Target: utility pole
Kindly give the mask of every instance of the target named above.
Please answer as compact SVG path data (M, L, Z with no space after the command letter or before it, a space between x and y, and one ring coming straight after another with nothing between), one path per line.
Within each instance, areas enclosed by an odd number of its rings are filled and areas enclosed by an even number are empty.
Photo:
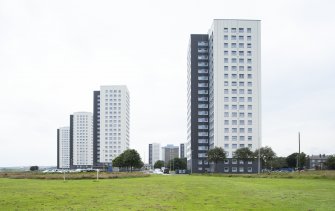
M298 148L297 163L297 168L299 172L300 160L300 132L298 132Z

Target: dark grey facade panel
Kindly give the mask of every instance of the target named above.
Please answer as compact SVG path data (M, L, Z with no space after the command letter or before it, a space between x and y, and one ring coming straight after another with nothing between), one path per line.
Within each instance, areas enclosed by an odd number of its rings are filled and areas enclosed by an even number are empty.
M94 100L93 98L93 165L94 167L99 166L98 162L99 158L98 153L98 147L99 143L98 142L98 138L100 134L100 118L98 117L100 114L100 108L99 104L100 100L100 91L94 91L93 96Z
M208 77L208 60L200 60L199 56L208 56L208 46L199 46L198 43L203 41L208 43L208 34L192 34L190 38L190 48L191 57L189 62L191 66L191 129L191 160L188 164L188 169L192 168L192 172L205 172L209 167L208 163L201 166L202 170L198 170L199 166L200 159L202 163L207 163L206 158L198 158L198 153L207 153L207 150L200 150L198 146L208 147L208 143L199 143L197 139L207 139L208 141L208 136L199 137L199 132L207 132L208 134L208 129L199 129L198 126L200 125L204 125L208 127L208 115L203 115L199 116L198 112L203 111L208 113L208 108L199 108L199 97L208 97L208 87L199 87L198 84L201 83L207 83L208 85L208 80L200 81L197 77L202 76ZM207 119L207 122L203 122L199 123L198 118ZM207 94L199 94L198 91L201 90L207 91ZM202 62L207 63L207 66L202 66L198 65ZM203 73L198 72L200 69L207 70L207 72ZM201 104L208 104L210 103L205 101Z
M150 165L154 165L153 162L152 158L153 154L152 156L153 151L152 153L153 148L152 144L149 144L149 163Z
M70 115L70 169L73 169L74 168L73 163L73 137L74 139L73 134L73 115Z
M60 142L59 144L60 140L60 133L59 135L60 131L61 130L57 129L57 169L61 168L60 167L60 162L59 164L60 156L59 158L60 154L59 152L60 150Z

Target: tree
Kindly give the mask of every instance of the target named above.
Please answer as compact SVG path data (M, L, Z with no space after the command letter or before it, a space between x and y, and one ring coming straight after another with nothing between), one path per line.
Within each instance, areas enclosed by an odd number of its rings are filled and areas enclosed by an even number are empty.
M329 170L335 170L335 155L330 155L327 159L325 163L324 163Z
M260 153L259 153L259 149L258 149L254 152L254 156L258 158L259 155L260 154L260 157L262 165L263 166L266 168L271 168L271 161L276 157L276 153L273 151L271 147L265 146L260 148Z
M272 161L272 168L277 169L283 168L287 168L288 166L286 159L286 157L275 157Z
M132 171L133 167L141 168L143 165L143 161L141 167L141 159L139 154L136 150L132 149L128 149L123 152L124 156L123 154L124 163L127 168L130 167L130 171Z
M246 161L250 160L254 159L254 153L249 149L251 148L241 148L237 149L234 153L234 158L242 160L245 162L248 162Z
M124 161L123 154L120 154L119 156L114 159L113 160L112 162L113 166L121 168L126 166L124 166Z
M224 148L219 147L215 147L215 148L208 150L207 154L208 156L208 161L216 163L215 164L214 170L216 173L217 169L217 163L221 161L224 161L226 158L226 152L222 149Z
M127 150L126 150L113 160L113 166L120 167L120 168L124 167L128 168L127 169L128 172L130 167L130 172L131 170L132 172L133 168L140 168L144 165L142 161L141 160L139 153L135 150L133 149L129 149Z
M164 167L164 161L161 160L157 160L154 165L155 170L157 168L162 169L160 168Z
M305 165L306 158L306 154L303 152L300 153L300 155L301 156L297 156L299 155L299 153L295 152L297 153L293 153L286 158L286 161L288 165L288 167L295 168L297 167L297 161L298 157L299 157L299 167L297 168L303 168Z
M37 166L31 166L30 169L30 171L38 171L39 167Z
M168 163L168 166L172 168L169 169L173 171L176 169L186 169L187 167L187 162L186 158L173 158L175 159L171 159Z

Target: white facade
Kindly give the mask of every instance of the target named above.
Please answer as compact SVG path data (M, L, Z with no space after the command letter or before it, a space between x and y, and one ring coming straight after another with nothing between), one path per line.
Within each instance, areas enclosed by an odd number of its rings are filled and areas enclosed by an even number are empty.
M151 149L151 153L149 150L149 159L151 158L152 160L152 164L153 166L156 162L156 161L160 160L160 154L161 154L160 152L161 148L159 143L151 143L152 148ZM152 157L150 157L151 155Z
M90 112L77 112L73 114L73 141L72 145L73 155L73 165L80 166L94 165L93 164L93 114Z
M129 92L126 86L122 85L115 85L111 86L100 86L100 113L98 117L100 120L100 132L98 154L98 159L100 163L111 163L114 158L115 158L128 148L129 150L129 132L130 110L130 105Z
M210 147L222 147L227 152L230 159L237 148L249 147L253 150L258 149L261 143L261 58L261 52L260 21L254 20L224 20L220 19L214 21L212 26L208 33L209 39L209 91L210 95L209 104L210 111L209 112L209 141Z
M70 127L62 127L58 129L58 168L70 168Z

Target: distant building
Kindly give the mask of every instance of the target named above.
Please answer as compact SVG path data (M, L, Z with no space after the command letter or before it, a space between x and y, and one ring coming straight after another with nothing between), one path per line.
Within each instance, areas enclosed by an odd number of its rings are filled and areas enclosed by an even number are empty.
M149 165L151 165L153 167L156 161L158 161L160 158L160 144L158 143L153 143L149 144Z
M70 168L70 127L60 127L62 128L57 129L57 168L60 169L66 169Z
M168 144L167 146L163 147L162 148L162 160L167 163L168 162L173 159L179 157L179 147L177 146L172 145Z
M130 107L129 90L128 92L127 86L121 85L113 85L109 86L101 86L99 91L94 91L94 134L93 138L94 154L94 166L111 166L112 160L128 149L130 140L129 135Z
M90 112L77 112L70 116L70 168L91 168L93 164L93 114Z
M328 155L322 154L324 155L318 154L320 155L313 155L309 156L309 159L306 159L310 162L306 164L309 165L308 168L313 169L315 169L320 170L325 169L325 165L324 164L328 158L330 156Z
M180 146L180 150L179 157L181 158L185 158L186 156L185 152L185 148L186 144L185 143L181 143Z

